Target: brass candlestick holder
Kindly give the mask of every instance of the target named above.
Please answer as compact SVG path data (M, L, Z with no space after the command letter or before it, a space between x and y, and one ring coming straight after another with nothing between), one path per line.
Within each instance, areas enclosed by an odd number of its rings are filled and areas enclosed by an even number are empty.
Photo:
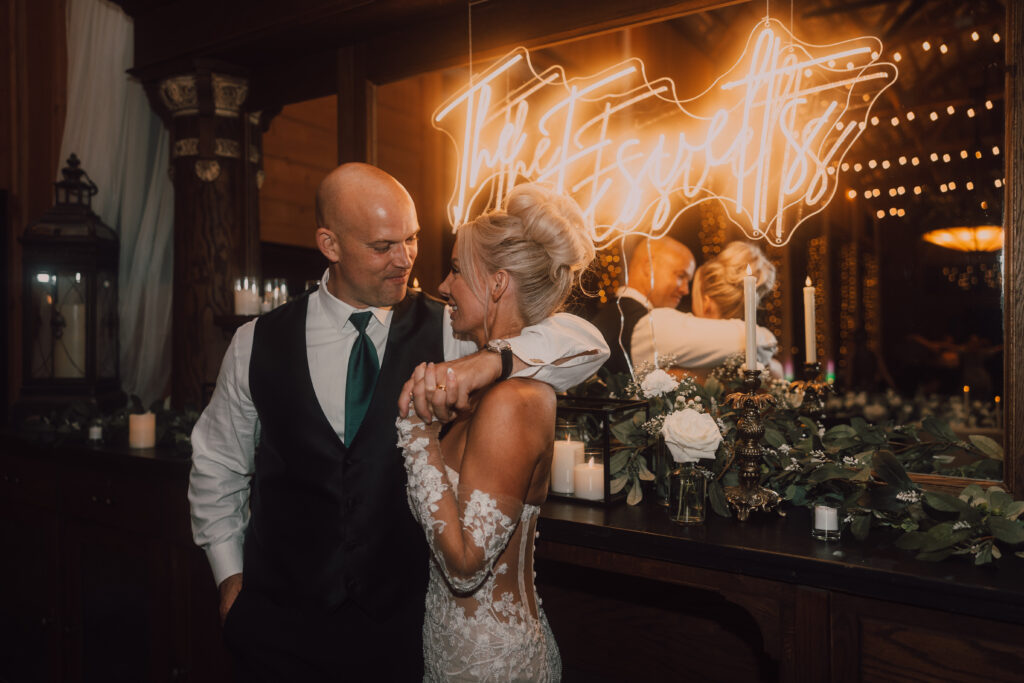
M739 468L739 486L725 487L726 501L735 511L740 522L747 520L751 511L758 510L765 512L773 511L780 503L780 496L775 492L760 485L760 465L765 450L761 443L765 430L762 418L763 412L775 404L773 397L766 393L759 393L760 372L752 370L743 370L743 391L731 394L725 399L729 405L742 411L737 423L738 437L734 446L734 462Z
M821 380L821 363L805 363L801 379L790 384L793 391L803 391L803 398L798 413L818 422L824 421L825 415L825 396L827 392L833 391L833 386Z

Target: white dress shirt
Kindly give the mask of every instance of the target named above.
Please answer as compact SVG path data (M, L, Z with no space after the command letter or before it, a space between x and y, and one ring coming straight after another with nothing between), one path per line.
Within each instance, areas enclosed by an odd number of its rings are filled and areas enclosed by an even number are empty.
M637 322L632 335L631 358L635 366L645 361L653 363L656 348L659 360L675 355L674 364L682 368L705 369L720 365L730 356L745 352L745 328L743 320L702 318L670 308L655 308ZM779 345L774 335L768 330L759 326L756 333L757 349L757 361L767 368Z
M224 357L213 396L197 422L191 436L193 452L189 491L194 541L205 550L218 586L228 576L242 572L243 538L248 522L249 483L253 473L253 457L261 428L249 388L249 368L256 320L239 327ZM542 323L524 329L519 337L509 339L514 354L529 366L515 375L544 381L560 392L581 382L597 371L609 352L598 330L582 319L566 314L556 314ZM337 436L344 442L344 411L346 370L352 345L357 333L349 318L356 309L327 292L328 275L325 271L320 288L309 297L306 319L307 358L315 395ZM366 331L374 345L380 362L384 359L393 310L369 308L373 314ZM478 351L474 343L454 339L449 312L446 307L442 328L445 360L452 360ZM563 358L569 359L557 366L552 363Z

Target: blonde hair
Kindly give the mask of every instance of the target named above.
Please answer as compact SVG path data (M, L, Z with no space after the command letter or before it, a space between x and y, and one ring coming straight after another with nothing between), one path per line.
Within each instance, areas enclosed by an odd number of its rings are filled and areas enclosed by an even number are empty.
M743 318L743 280L748 264L756 280L756 290L759 302L763 302L775 283L776 271L775 267L758 247L745 242L731 242L715 257L701 265L696 271L694 280L700 283L702 295L710 297L717 307L722 318Z
M594 258L595 250L579 207L573 199L537 184L523 184L514 188L509 195L504 210L493 210L459 227L456 249L461 271L477 292L478 298L485 302L483 279L487 275L504 269L515 282L518 293L518 308L525 325L535 324L558 310L564 303L575 281Z

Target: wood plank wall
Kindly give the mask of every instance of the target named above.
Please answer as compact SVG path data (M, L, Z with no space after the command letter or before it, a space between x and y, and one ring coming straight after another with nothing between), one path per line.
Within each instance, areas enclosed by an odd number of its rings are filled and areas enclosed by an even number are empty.
M337 96L329 96L286 106L272 121L268 131L262 136L265 179L259 192L260 234L261 241L302 247L315 248L314 194L322 178L336 166L337 134Z

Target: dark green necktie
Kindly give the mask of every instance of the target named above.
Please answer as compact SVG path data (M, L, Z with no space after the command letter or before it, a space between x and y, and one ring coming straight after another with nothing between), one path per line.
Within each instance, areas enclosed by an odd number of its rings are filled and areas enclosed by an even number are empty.
M352 443L367 411L374 389L379 367L378 357L373 343L366 333L366 328L373 313L367 311L350 315L350 321L358 333L351 349L348 365L345 398L345 441L348 445Z

